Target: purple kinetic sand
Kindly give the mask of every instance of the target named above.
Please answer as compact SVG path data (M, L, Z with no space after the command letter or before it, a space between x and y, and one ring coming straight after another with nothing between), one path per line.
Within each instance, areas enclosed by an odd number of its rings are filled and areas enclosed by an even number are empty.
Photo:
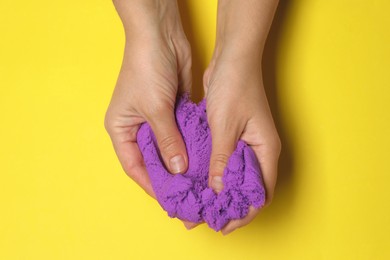
M250 204L257 208L263 207L265 200L265 190L263 186L258 161L252 149L242 139L238 143L236 149L229 159L223 178L224 188L218 195L208 186L208 174L211 149L211 135L207 120L205 99L198 104L192 103L187 94L178 99L175 110L178 127L184 139L188 154L189 166L186 173L173 175L166 169L160 155L155 137L149 125L145 122L140 128L137 135L137 141L141 151L158 201L169 216L198 223L205 221L214 230L218 231L231 220L246 217Z

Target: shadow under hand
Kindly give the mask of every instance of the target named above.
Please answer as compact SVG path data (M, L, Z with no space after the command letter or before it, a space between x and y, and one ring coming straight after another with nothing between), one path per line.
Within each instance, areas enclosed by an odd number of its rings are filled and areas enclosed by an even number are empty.
M279 161L278 179L273 201L270 206L264 209L254 221L253 225L255 230L260 227L271 226L277 226L277 222L284 221L288 218L289 214L293 208L294 196L294 188L293 175L294 169L293 144L288 132L288 126L283 121L280 111L280 106L278 98L278 91L281 91L281 87L278 83L277 66L277 58L281 36L292 4L291 1L280 1L268 36L264 51L262 63L263 71L263 77L265 89L272 113L282 144L282 149Z

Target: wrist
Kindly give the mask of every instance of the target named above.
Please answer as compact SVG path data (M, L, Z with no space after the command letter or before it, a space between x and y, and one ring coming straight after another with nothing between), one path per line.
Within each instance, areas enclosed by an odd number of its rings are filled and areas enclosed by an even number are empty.
M218 56L220 52L228 51L229 54L236 58L243 57L261 59L266 40L278 2L278 0L248 0L244 1L238 0L219 0L218 3L217 30L215 53Z
M131 1L123 0L113 0L116 9L122 21L125 31L126 39L131 41L142 39L152 40L158 38L171 36L182 32L183 31L180 19L179 9L176 0L135 0Z
M227 42L224 37L220 38L216 38L216 42L213 57L214 60L222 62L231 62L239 64L250 64L255 65L261 61L263 54L263 47L259 44L254 44L256 43L251 44L246 41L242 39L234 39L230 38Z

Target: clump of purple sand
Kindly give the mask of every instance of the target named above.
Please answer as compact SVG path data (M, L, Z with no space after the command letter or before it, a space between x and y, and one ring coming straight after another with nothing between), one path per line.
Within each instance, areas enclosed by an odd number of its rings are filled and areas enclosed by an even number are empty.
M140 128L137 135L137 142L142 153L151 182L158 201L164 210L168 212L169 216L197 223L205 221L211 228L218 231L232 219L239 219L247 216L250 204L257 208L263 207L265 200L265 191L262 181L259 164L253 151L244 141L240 140L234 152L229 159L223 177L224 189L217 195L208 185L208 173L211 151L211 136L206 113L206 100L204 99L197 105L190 100L187 93L178 98L175 109L177 124L185 142L189 161L187 173L172 175L165 167L158 149L156 139L149 125L145 122Z

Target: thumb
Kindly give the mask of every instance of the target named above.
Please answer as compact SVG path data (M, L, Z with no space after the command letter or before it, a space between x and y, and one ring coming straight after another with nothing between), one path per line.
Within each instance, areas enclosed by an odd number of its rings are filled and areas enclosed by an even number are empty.
M181 135L176 125L175 117L173 112L169 113L163 113L159 116L149 120L152 129L156 137L159 149L165 164L165 165L170 172L174 174L180 173L184 173L187 169L188 165L188 159L185 145Z
M235 132L230 129L222 130L225 128L211 129L212 141L212 150L210 160L209 176L209 180L208 184L214 191L218 193L222 191L223 187L222 177L224 170L227 165L229 158L235 149L238 141L238 131Z

